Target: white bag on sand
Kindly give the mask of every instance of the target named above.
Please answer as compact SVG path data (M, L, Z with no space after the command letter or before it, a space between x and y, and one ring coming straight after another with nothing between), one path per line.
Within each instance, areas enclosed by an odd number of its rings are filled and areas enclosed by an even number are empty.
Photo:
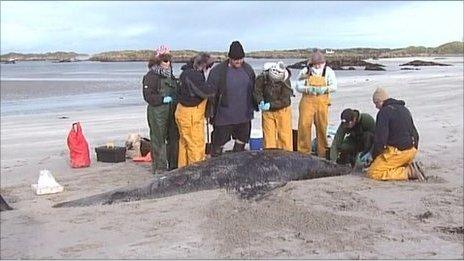
M50 171L45 169L45 170L40 171L40 175L37 184L32 184L31 186L35 191L37 195L42 195L47 194L58 193L63 191L63 186L57 183Z

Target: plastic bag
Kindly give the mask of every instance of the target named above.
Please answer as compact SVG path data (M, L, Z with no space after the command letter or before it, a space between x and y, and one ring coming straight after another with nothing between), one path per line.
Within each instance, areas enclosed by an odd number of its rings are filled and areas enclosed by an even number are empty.
M45 170L40 171L39 179L37 184L32 184L32 187L35 191L37 195L49 194L61 192L63 191L63 186L57 183L50 171L45 169Z
M70 161L71 167L75 168L79 168L86 167L90 166L90 157L88 144L84 136L79 122L73 123L72 128L68 135L67 142L70 153Z

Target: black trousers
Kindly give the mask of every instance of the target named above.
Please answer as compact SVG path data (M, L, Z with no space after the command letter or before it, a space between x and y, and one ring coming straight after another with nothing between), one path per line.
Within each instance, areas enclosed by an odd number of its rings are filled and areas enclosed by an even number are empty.
M251 121L248 122L237 124L218 126L215 125L212 134L212 142L213 146L217 148L225 145L232 138L239 141L247 144L250 138L251 128Z

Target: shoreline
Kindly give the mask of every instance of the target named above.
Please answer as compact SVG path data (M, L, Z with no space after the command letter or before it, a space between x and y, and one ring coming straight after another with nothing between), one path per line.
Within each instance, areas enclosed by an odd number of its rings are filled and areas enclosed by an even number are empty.
M348 55L336 56L326 55L329 60L331 59L335 61L346 59L366 60L370 60L374 61L378 59L385 59L406 58L410 57L427 58L434 57L438 58L457 57L462 57L463 54L459 53L454 53L440 54L436 53L426 54L414 53L416 54L394 55L377 56L367 55L354 55L356 56ZM114 62L147 62L149 58L145 58L131 59L132 58L124 59L113 58L107 59L102 59L89 57L88 59L80 59L72 61L60 61L60 59L16 59L15 62L42 62L65 63L94 62L99 62L103 63ZM302 60L307 59L308 55L291 55L287 56L279 55L257 55L249 54L245 57L256 59L300 59ZM189 62L191 57L182 58L178 58L174 57L172 63L176 63L183 64ZM227 57L225 52L222 56L217 56L217 62L224 61ZM7 61L2 60L2 64L7 64Z

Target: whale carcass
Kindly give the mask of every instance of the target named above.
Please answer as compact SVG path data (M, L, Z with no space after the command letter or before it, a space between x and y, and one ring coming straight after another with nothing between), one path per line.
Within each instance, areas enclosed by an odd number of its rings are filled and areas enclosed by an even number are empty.
M74 207L111 204L115 203L166 197L179 194L212 189L224 188L237 191L243 197L248 198L265 192L273 188L285 185L288 181L310 179L343 175L350 173L351 169L349 166L341 165L310 155L282 150L264 150L262 151L247 151L236 153L227 153L219 157L211 158L201 162L168 172L148 183L143 185L122 188L107 192L75 200L59 203L52 207Z

